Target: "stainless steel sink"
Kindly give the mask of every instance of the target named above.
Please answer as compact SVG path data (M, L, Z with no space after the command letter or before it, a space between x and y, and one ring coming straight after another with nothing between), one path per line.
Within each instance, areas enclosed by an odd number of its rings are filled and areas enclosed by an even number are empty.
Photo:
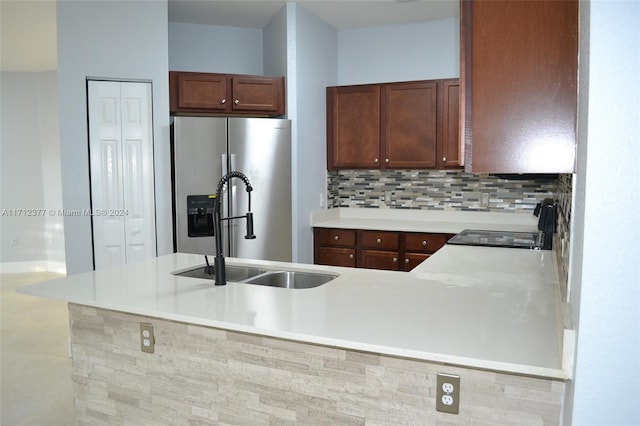
M338 277L338 275L323 273L297 271L277 270L271 270L255 267L248 266L226 265L226 278L228 282L234 282L276 287L295 289L304 289L317 287L326 283ZM212 266L209 274L207 270L207 266L202 265L191 269L177 272L173 272L174 275L192 278L214 280L215 276L215 266Z
M316 273L293 271L275 271L273 272L267 272L245 281L248 284L262 285L276 287L298 289L304 289L317 287L326 283L336 278L337 275L322 273Z
M243 281L264 273L266 270L260 268L231 265L226 265L226 277L227 281ZM207 266L200 266L196 268L174 274L178 276L188 277L202 279L215 279L215 266L210 267L210 273L207 273Z

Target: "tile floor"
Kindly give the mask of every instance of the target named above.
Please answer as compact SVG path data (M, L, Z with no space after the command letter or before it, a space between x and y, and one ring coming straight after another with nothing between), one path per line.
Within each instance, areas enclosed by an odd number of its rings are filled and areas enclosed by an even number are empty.
M37 298L16 293L15 288L20 286L61 277L61 274L47 273L4 274L0 275L0 320L1 328L0 351L0 398L1 402L0 415L1 426L34 425L68 426L75 424L71 375L71 364L68 347L69 330L67 303Z

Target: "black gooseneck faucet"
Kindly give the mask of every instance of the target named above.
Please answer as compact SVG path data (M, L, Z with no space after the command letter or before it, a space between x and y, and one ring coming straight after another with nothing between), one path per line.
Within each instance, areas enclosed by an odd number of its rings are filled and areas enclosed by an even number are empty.
M223 176L219 182L217 188L214 203L214 228L216 247L215 264L214 262L215 272L215 285L226 285L225 259L224 259L222 246L222 228L221 224L223 220L229 220L246 218L246 232L245 239L256 239L253 230L253 214L251 211L251 192L253 189L246 175L237 171L232 171ZM244 182L246 190L248 194L248 210L246 214L242 216L237 216L222 218L221 213L221 194L223 187L233 178L239 178Z

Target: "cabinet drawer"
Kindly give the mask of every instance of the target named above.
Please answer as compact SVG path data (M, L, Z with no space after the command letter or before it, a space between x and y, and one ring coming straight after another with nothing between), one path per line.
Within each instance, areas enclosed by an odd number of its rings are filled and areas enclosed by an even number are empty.
M391 250L399 250L399 244L400 234L395 232L377 231L362 231L362 247L367 248Z
M447 234L413 233L407 233L405 236L405 248L407 251L416 252L433 253L441 248L451 236Z
M315 264L349 267L356 267L356 250L353 248L327 247L319 247L315 254Z
M425 260L430 257L430 254L420 253L406 253L404 263L404 270L408 272L413 269Z
M315 235L317 245L332 246L351 246L355 247L356 243L356 230L323 228L315 228Z
M391 251L369 250L363 250L361 256L361 261L359 266L369 269L398 270L405 268L400 266L400 257L398 252Z

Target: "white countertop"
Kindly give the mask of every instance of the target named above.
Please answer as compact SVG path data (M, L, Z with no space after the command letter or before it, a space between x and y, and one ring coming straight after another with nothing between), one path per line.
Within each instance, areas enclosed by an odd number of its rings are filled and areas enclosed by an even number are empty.
M563 365L561 349L562 324L558 312L558 281L553 251L457 246L446 246L410 273L234 259L227 259L227 265L255 264L270 268L334 272L341 276L327 284L311 289L286 289L231 282L224 286L213 286L212 281L174 276L171 272L204 264L202 256L182 254L169 255L116 268L77 275L18 288L21 293L140 315L301 341L457 365L558 379L569 379L570 367Z
M398 231L407 232L448 233L456 234L466 229L506 231L525 232L537 230L537 218L533 214L519 213L483 212L420 210L362 208L334 208L313 212L311 216L311 227Z

